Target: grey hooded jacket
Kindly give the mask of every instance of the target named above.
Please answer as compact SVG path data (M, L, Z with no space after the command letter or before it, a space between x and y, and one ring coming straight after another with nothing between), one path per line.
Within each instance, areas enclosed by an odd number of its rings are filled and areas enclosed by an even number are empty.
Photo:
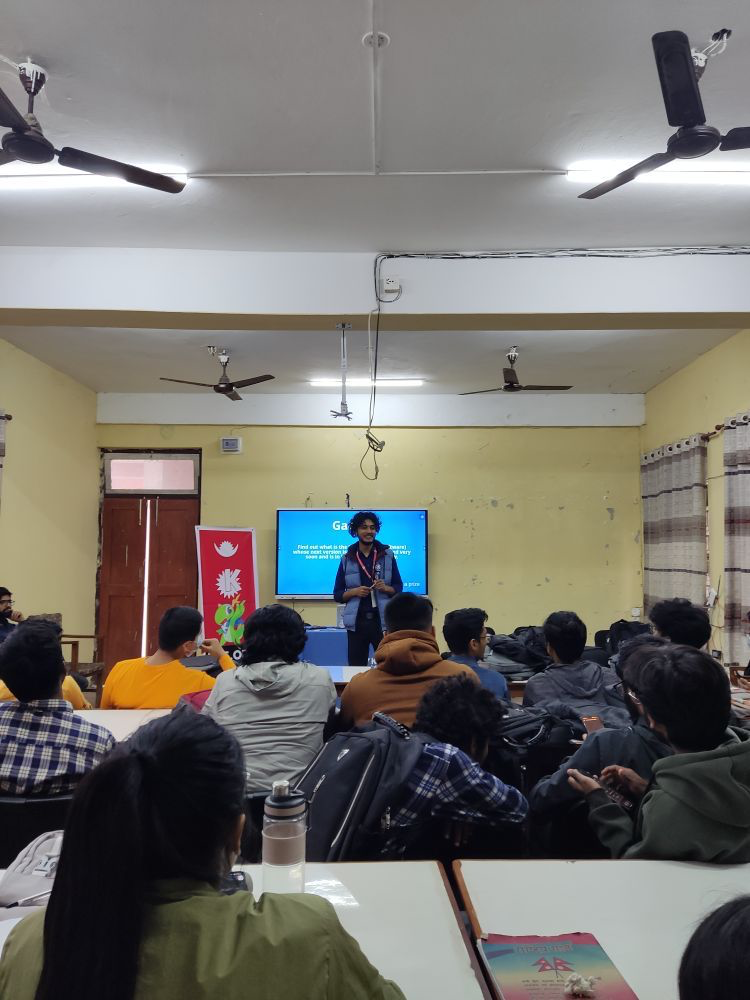
M610 668L586 660L579 660L573 663L553 665L529 679L525 688L523 702L524 706L543 705L551 710L557 701L574 709L581 715L598 714L607 726L617 727L628 725L630 721L620 689L620 682L616 673Z
M238 740L243 750L248 780L247 791L252 792L270 789L273 781L284 779L295 781L307 767L323 745L323 729L336 698L335 688L327 670L306 662L290 664L276 660L240 666L219 676L202 711L231 732Z

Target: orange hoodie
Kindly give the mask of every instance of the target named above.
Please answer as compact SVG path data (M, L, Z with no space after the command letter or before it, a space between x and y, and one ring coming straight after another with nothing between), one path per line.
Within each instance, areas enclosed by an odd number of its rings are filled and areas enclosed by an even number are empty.
M466 674L479 683L477 675L468 666L442 659L434 636L426 632L405 630L385 634L376 651L376 668L356 675L347 685L342 695L340 721L343 729L370 721L375 710L384 712L404 725L412 726L415 720L417 706L423 694L434 681L451 676Z

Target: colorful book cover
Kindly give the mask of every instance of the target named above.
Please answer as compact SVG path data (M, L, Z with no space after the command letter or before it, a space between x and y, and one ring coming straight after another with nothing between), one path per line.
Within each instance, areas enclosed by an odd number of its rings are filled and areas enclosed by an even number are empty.
M492 934L480 942L482 955L504 1000L565 1000L565 983L573 973L594 980L594 1000L638 1000L594 936L587 933L576 932L557 936L511 936Z

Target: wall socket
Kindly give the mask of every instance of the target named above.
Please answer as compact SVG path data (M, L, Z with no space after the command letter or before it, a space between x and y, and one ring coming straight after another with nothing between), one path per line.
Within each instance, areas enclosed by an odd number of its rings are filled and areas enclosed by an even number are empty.
M393 277L383 277L381 280L381 288L380 290L382 295L398 295L402 290L401 282L399 278Z
M639 619L641 615L641 607L632 607L631 610L631 617L634 619Z

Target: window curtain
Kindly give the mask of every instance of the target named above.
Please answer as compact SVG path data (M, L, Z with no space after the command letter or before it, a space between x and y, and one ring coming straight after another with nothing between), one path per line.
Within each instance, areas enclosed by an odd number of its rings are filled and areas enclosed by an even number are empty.
M707 447L702 435L695 435L656 449L642 456L641 473L644 544L644 607L647 615L659 600L677 597L686 598L702 606L705 602L707 565L706 518L707 488L706 477Z
M745 413L725 421L724 430L725 535L724 606L724 634L723 643L724 661L727 666L745 666L750 658L744 635L746 629L750 631L747 618L750 608L750 413Z

